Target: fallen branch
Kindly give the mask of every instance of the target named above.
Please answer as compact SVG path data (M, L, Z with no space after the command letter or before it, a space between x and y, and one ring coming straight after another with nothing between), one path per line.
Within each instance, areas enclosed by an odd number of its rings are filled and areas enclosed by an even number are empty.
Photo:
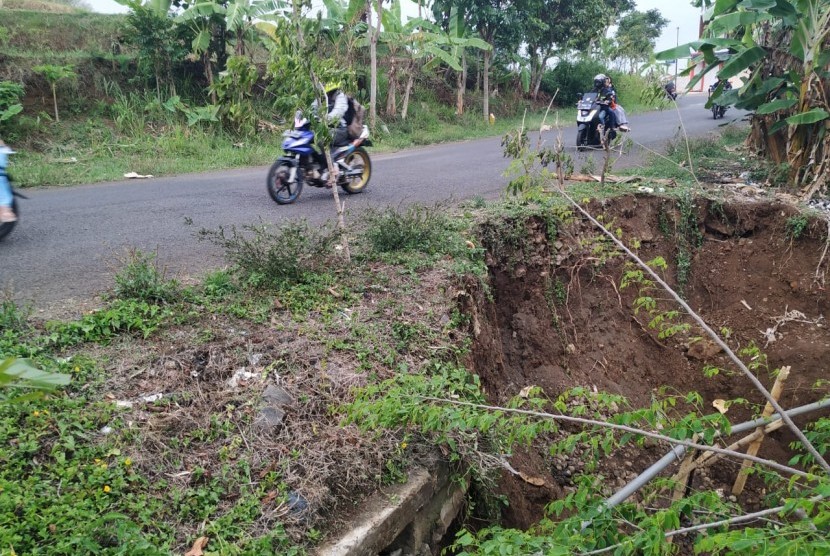
M714 522L706 523L674 530L664 533L664 537L669 537L718 527L738 524L756 520L766 516L784 512L786 506L782 505L775 507ZM601 554L612 551L624 545L626 543L619 543L600 549L587 552L579 553L579 556L591 556ZM819 502L826 498L825 496L817 496L810 499L811 502Z
M628 176L606 175L604 180L609 183L614 183L618 184L646 182L653 183L660 185L667 185L672 186L676 185L675 179L664 179L648 178L641 176ZM572 174L564 179L568 181L585 182L601 182L603 177L590 174Z
M483 410L526 415L557 421L561 421L617 430L666 442L674 445L678 445L735 457L742 460L748 460L777 470L787 474L807 478L812 477L809 473L766 459L726 449L673 438L668 436L625 425L614 424L609 422L558 414L552 414L538 411L508 408L441 398L422 396L417 397L423 400L468 407Z

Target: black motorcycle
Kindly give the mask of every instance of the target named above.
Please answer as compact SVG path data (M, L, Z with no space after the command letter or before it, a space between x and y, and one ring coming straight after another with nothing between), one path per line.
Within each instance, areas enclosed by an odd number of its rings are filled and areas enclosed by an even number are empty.
M577 112L577 126L578 130L576 144L577 148L581 151L587 148L602 148L603 144L602 133L603 129L600 123L600 114L602 110L611 110L607 107L608 101L600 98L598 93L593 91L588 93L578 95ZM612 129L608 131L608 142L616 138L616 131Z
M724 117L727 110L727 106L718 104L712 101L711 106L711 110L713 115L713 119L721 119ZM716 82L710 86L708 90L709 98L711 98L713 94L717 89L720 84ZM724 85L722 91L724 92L729 90L732 88L730 83L727 81Z
M674 82L668 82L664 87L668 100L675 101L677 98L676 86Z

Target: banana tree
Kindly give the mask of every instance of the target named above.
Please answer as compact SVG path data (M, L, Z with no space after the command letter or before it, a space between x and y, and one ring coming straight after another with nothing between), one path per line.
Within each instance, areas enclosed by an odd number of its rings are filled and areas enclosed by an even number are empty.
M288 6L283 0L232 0L227 5L225 12L217 11L220 15L224 15L226 28L233 34L233 42L236 56L246 55L246 51L250 51L250 45L258 40L259 36L255 31L257 21L269 15L283 12Z
M714 96L720 104L733 104L737 107L754 111L750 141L757 151L776 163L787 163L789 170L790 184L799 188L803 197L808 198L820 191L826 191L830 172L830 147L826 145L830 118L830 3L825 0L703 0L697 3L708 7L705 38L661 53L659 59L675 59L696 52L693 63L703 62L706 68L690 82L690 89L707 73L716 71L721 80L747 74L742 87L728 92L716 91Z
M193 4L176 18L176 22L188 25L195 34L191 44L192 53L202 62L209 87L212 91L214 84L213 58L216 54L217 61L220 65L225 56L225 45L224 36L226 27L224 23L227 10L225 6L216 1L207 0ZM220 45L214 46L214 33L221 37ZM211 102L216 105L216 98L215 93L211 92Z
M456 72L456 114L460 116L464 110L464 94L466 90L467 70L466 50L470 48L484 51L493 49L490 45L478 37L473 36L473 31L466 23L461 11L457 6L453 5L450 9L446 38L451 60L460 59L460 68L455 68L451 63L447 62Z
M321 32L336 48L347 66L351 68L354 63L353 55L355 47L365 38L368 28L366 15L369 8L365 0L323 0L326 12L321 22Z

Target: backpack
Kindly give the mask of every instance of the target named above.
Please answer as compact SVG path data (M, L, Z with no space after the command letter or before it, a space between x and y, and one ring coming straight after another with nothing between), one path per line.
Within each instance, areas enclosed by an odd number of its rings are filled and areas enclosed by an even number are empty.
M362 135L365 115L365 107L352 97L348 97L348 109L344 116L350 138L356 138Z

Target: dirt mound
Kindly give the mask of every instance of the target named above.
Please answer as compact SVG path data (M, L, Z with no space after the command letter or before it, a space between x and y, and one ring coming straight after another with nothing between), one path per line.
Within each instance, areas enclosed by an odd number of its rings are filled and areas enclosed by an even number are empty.
M504 402L532 384L541 387L551 399L575 386L622 395L634 406L648 405L662 386L678 393L697 392L702 396L701 412L711 413L714 399L746 398L751 405L735 405L729 412L729 419L736 424L759 412L763 400L745 377L739 375L721 351L693 328L687 333L661 338L649 325L651 317L635 306L644 295L654 296L659 307L676 308L662 291L639 293L637 286L620 289L621 277L630 267L609 241L581 219L555 230L556 223L537 218L517 223L527 240L510 244L503 233L487 234L493 299L479 291L467 305L475 335L471 365L494 402ZM758 348L745 355L767 388L773 383L772 371L788 364L793 369L780 403L785 407L800 405L822 397L814 386L825 377L830 338L825 317L830 307L830 297L824 287L826 228L824 221L810 222L791 207L774 203L724 204L708 200L676 200L641 196L627 196L595 203L588 209L647 261L661 256L668 264L664 277L715 330L719 330L733 349ZM579 462L551 458L548 454L529 451L513 456L513 467L544 479L546 490L506 476L501 488L511 501L503 516L503 525L524 527L539 519L541 508L570 484L570 476L580 471ZM666 452L661 446L647 454L623 453L609 466L611 477L623 484ZM782 429L764 444L761 456L785 461L792 436ZM737 467L731 462L712 477L701 476L698 480L732 483ZM751 504L757 496L750 488L743 501Z

